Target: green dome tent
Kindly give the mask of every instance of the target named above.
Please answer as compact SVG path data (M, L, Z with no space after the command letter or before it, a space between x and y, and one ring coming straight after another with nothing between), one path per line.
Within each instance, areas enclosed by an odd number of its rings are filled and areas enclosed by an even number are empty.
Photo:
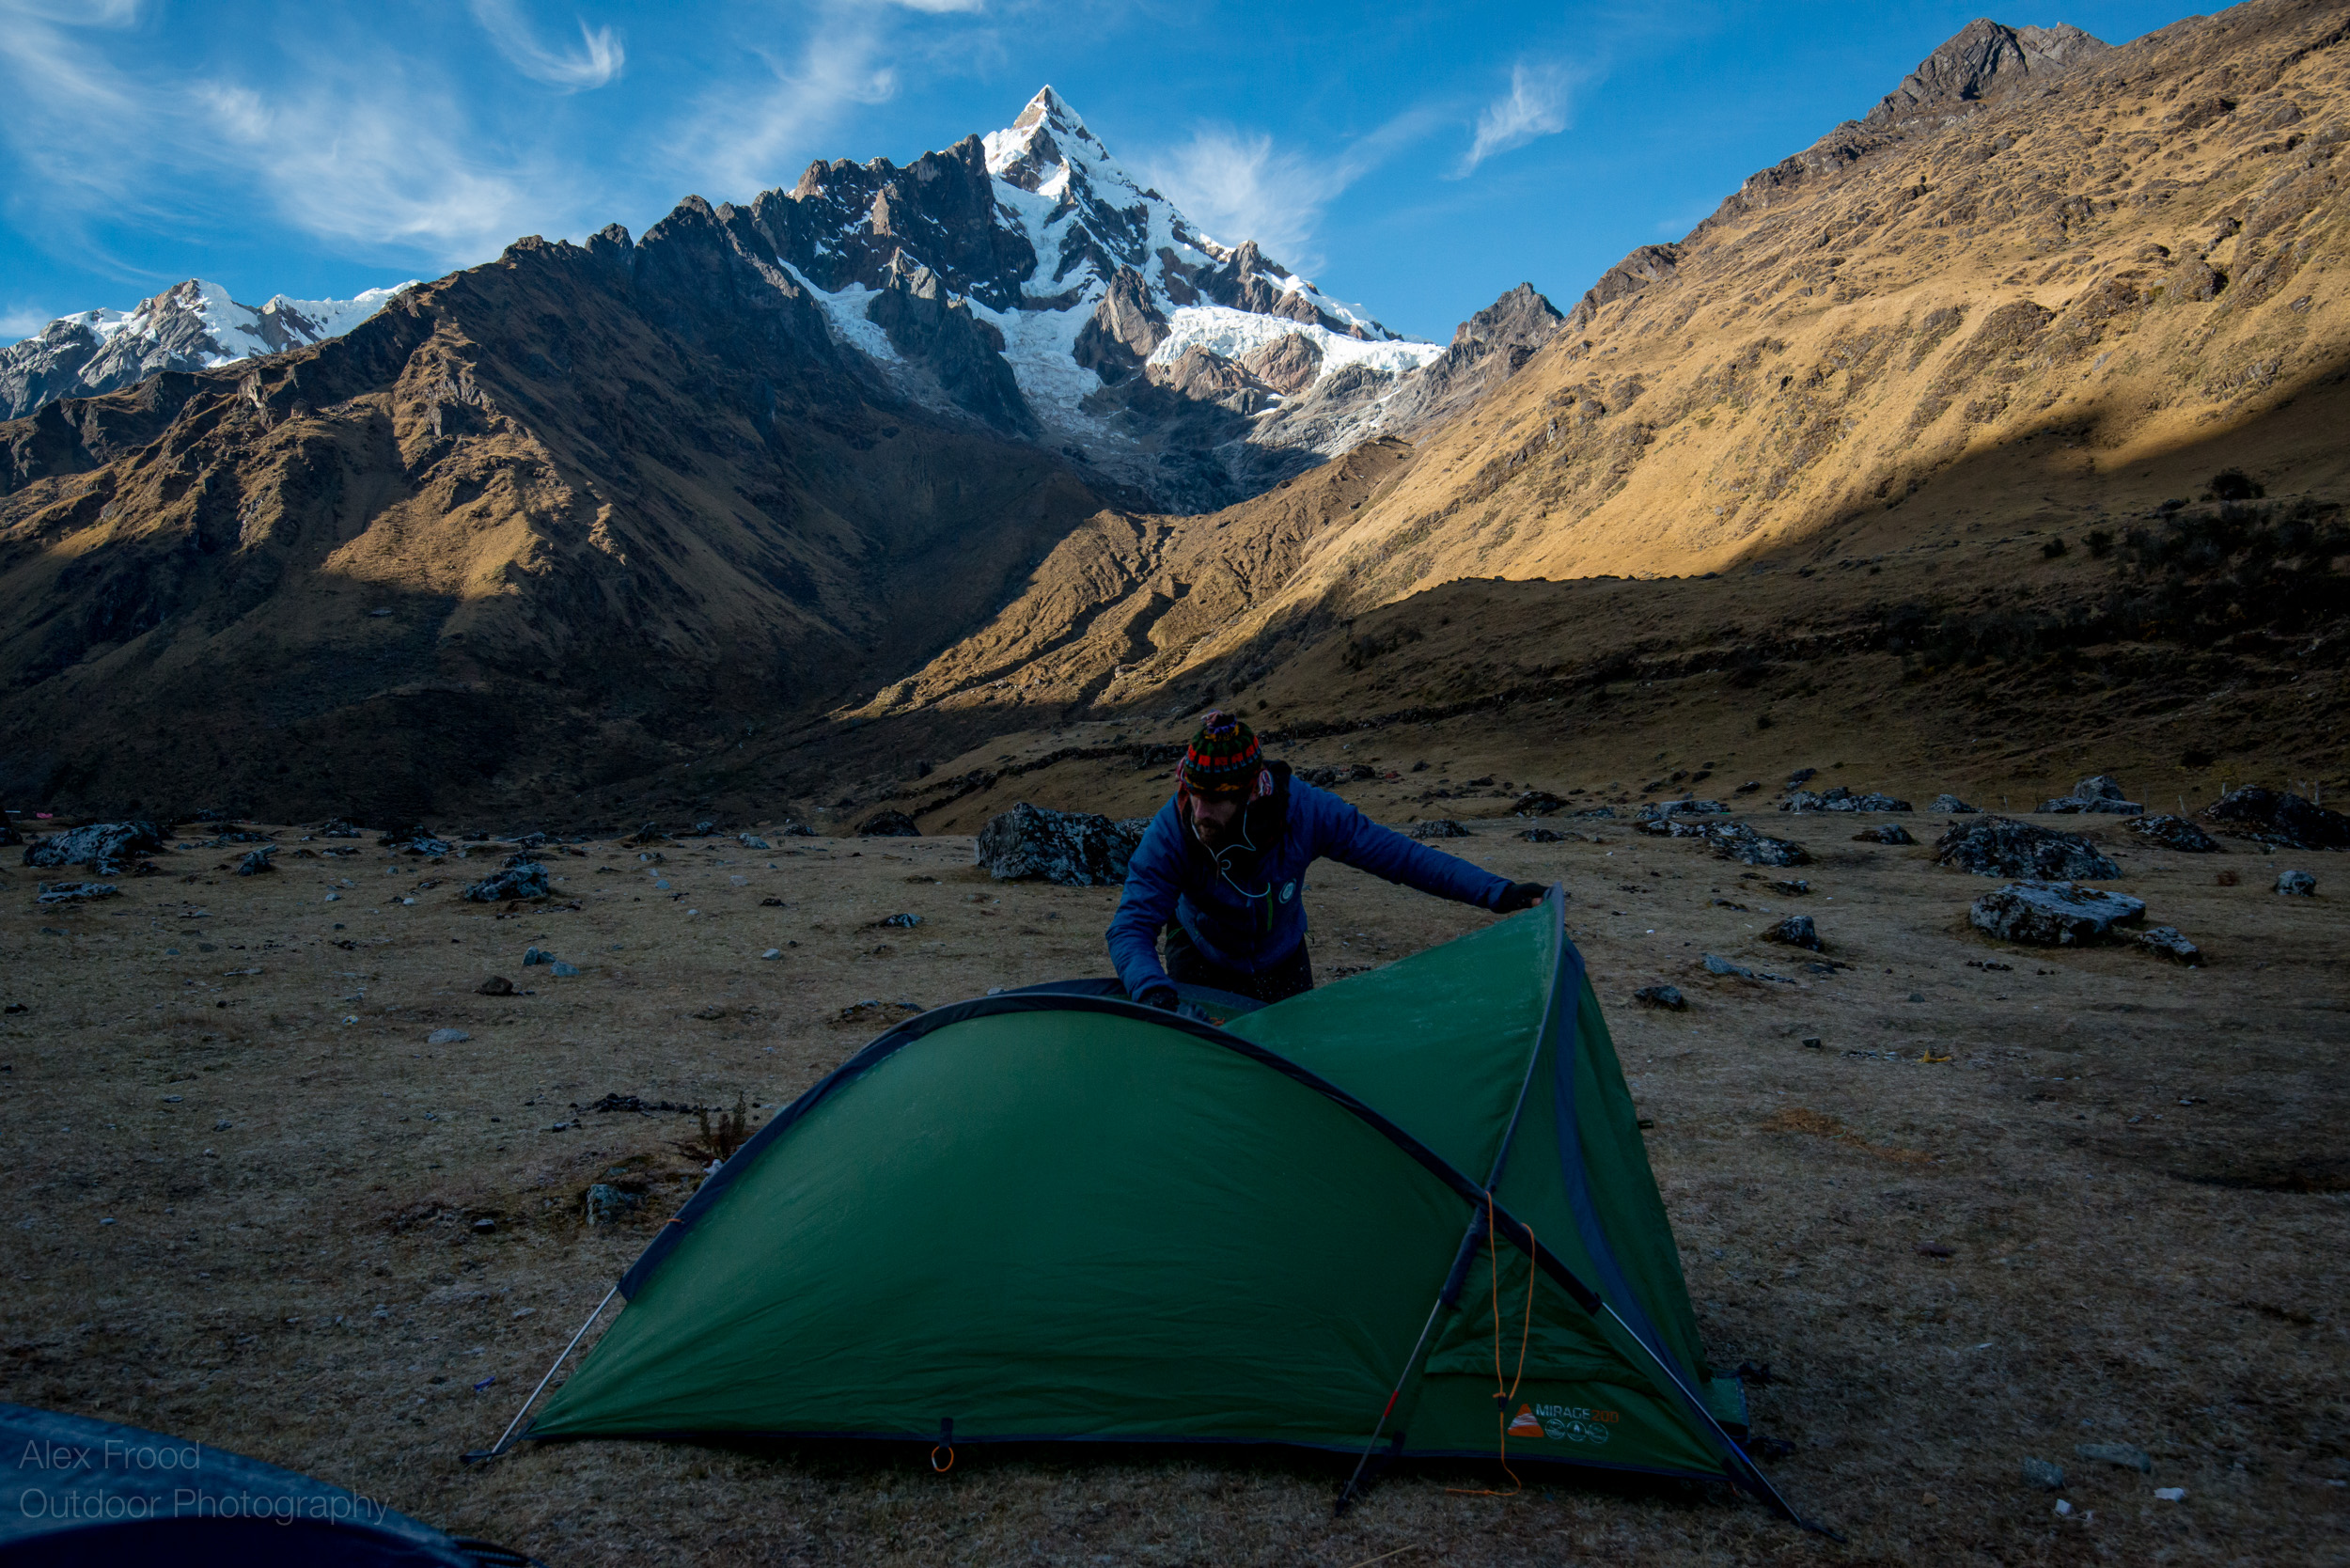
M758 1435L915 1439L951 1446L995 1440L1285 1443L1374 1456L1495 1456L1729 1481L1786 1508L1731 1436L1745 1421L1739 1384L1706 1368L1677 1253L1606 1027L1555 890L1543 905L1419 955L1262 1009L1150 1010L1103 981L1004 994L932 1010L888 1031L777 1115L668 1223L618 1286L627 1305L525 1434L534 1438Z

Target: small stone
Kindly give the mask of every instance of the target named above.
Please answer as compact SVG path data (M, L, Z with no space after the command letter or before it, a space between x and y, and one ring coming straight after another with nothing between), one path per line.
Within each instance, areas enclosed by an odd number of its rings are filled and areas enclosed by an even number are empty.
M745 848L761 851L769 850L772 846L765 839L750 833L738 834L739 842Z
M1715 954L1703 954L1702 963L1708 973L1719 977L1732 977L1754 978L1754 971L1733 964Z
M2303 870L2288 870L2279 874L2274 886L2275 893L2289 896L2314 896L2317 885L2314 876Z
M1412 837L1421 839L1464 838L1471 836L1468 830L1456 821L1441 819L1421 822L1412 828Z
M764 960L776 960L782 956L782 950L778 949L770 949L763 951L760 956Z
M2022 1461L2021 1467L2023 1478L2028 1484L2045 1490L2053 1491L2061 1489L2066 1482L2062 1467L2054 1462L2028 1457Z
M2183 1501L2186 1491L2182 1487L2156 1488L2153 1495L2156 1499L2170 1502Z
M477 988L477 994L493 996L508 996L513 995L515 988L510 980L501 976L491 976Z
M2072 946L2107 936L2117 925L2136 925L2144 918L2144 902L2128 896L2076 886L2069 882L2014 884L1976 899L1969 912L1970 924L1997 939L2032 946Z
M1813 917L1802 914L1786 917L1762 933L1762 940L1793 946L1815 951L1824 950L1824 945L1817 933Z
M533 946L526 949L522 962L525 967L542 964L551 964L556 961L553 954Z
M473 1222L472 1229L476 1233L488 1233L495 1231L495 1223L494 1219L483 1217Z
M2075 1451L2082 1458L2150 1474L2153 1468L2152 1456L2144 1450L2129 1445L2110 1443L2079 1444Z
M1645 1005L1673 1011L1684 1011L1687 1006L1685 998L1676 987L1667 984L1661 984L1638 989L1635 994L1635 999Z
M1810 886L1807 879L1779 879L1772 881L1771 886L1784 894L1791 896L1807 896L1810 891Z
M1518 836L1526 841L1539 843L1552 843L1565 841L1570 836L1547 827L1533 827L1521 832Z
M550 964L551 975L556 978L575 978L581 971L574 965L562 960L553 960Z
M627 1192L608 1184L600 1183L589 1185L585 1195L586 1215L589 1225L604 1225L616 1223L631 1212L642 1207L644 1200L641 1195Z
M446 1027L431 1031L426 1043L436 1045L461 1043L470 1041L470 1035L466 1031L452 1027Z
M922 917L913 913L900 913L883 918L875 923L882 927L903 929L911 929L919 925L922 921Z
M265 846L247 853L241 858L234 870L236 876L248 876L274 871L272 858L276 852L275 846Z
M2169 926L2150 927L2137 934L2136 940L2139 945L2163 957L2192 965L2200 964L2200 949L2176 929Z
M1979 814L1982 808L1966 803L1958 796L1947 792L1937 795L1929 805L1927 810L1932 813L1950 815Z
M1804 1037L1800 1043L1803 1047L1814 1049L1824 1049L1824 1040L1820 1037Z
M540 861L523 860L468 886L462 896L468 901L485 902L545 899L550 893L547 870Z
M1854 841L1868 842L1896 846L1916 844L1916 839L1898 823L1867 828L1853 836Z

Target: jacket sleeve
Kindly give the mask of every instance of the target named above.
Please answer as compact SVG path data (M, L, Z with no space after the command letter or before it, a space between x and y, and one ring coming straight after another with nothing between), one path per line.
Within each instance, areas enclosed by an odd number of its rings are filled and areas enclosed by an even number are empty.
M1160 932L1173 917L1180 894L1184 848L1180 839L1172 803L1153 816L1130 861L1121 898L1105 934L1111 960L1129 996L1139 998L1151 986L1170 984L1156 952Z
M1317 853L1379 877L1432 894L1491 910L1511 886L1510 882L1467 861L1438 851L1371 820L1340 796L1300 783L1292 785L1293 790L1310 792Z

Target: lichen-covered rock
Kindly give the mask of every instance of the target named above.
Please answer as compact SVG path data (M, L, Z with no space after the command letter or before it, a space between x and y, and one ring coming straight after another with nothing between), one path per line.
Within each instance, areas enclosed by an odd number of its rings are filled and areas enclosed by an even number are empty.
M1896 846L1916 844L1918 840L1900 824L1890 823L1865 829L1852 836L1854 841L1868 842Z
M2286 848L2320 850L2350 849L2350 818L2317 805L2296 794L2244 785L2198 813L2220 834Z
M1755 867L1785 868L1807 863L1811 857L1804 847L1794 842L1761 834L1742 823L1716 825L1709 834L1717 855Z
M1039 878L1063 886L1099 886L1121 884L1148 819L1115 821L1100 814L1058 811L1023 802L990 819L982 827L977 840L977 862L999 881Z
M265 846L250 852L242 856L234 870L236 876L248 876L271 872L275 870L273 861L276 846Z
M2176 929L2169 926L2155 926L2138 933L2136 939L2138 944L2160 956L2192 965L2201 964L2200 949Z
M1864 812L1907 812L1913 809L1909 802L1876 792L1857 793L1844 786L1835 786L1823 792L1796 790L1778 808L1783 811L1801 813L1835 811Z
M2140 815L2133 818L2123 824L2127 830L2161 847L2183 853L2223 853L2223 846L2189 820L2172 815Z
M2280 895L2312 897L2316 889L2316 880L2311 873L2296 870L2288 870L2279 874L2273 890Z
M2133 815L2143 813L2144 805L2124 799L2124 790L2116 777L2100 775L2079 780L2069 796L2044 801L2039 809L2044 813L2076 813Z
M1677 987L1667 984L1660 984L1638 989L1635 994L1635 999L1644 1005L1673 1011L1684 1011L1687 1006L1685 998Z
M1570 839L1580 839L1581 835L1563 833L1559 830L1538 826L1524 830L1517 836L1526 841L1539 843L1551 843L1564 841Z
M39 868L87 864L105 875L134 855L161 852L164 843L155 823L142 821L122 821L91 824L33 841L26 846L22 863Z
M1824 951L1824 945L1817 933L1813 917L1805 914L1787 917L1762 933L1762 940L1792 946L1816 951Z
M2134 925L2143 919L2144 902L2125 895L2079 886L2072 882L2031 882L2015 884L1984 894L1974 902L1969 916L1971 925L1998 939L2031 946L2078 946L2108 935L2116 925Z
M90 882L52 884L44 882L39 885L37 902L43 905L86 901L117 896L119 890L114 885Z
M469 901L486 902L544 899L549 896L548 873L544 865L537 861L523 860L468 886L462 896Z
M1412 836L1420 839L1460 838L1471 836L1466 828L1457 822L1449 820L1431 820L1416 824L1412 830Z
M1932 801L1927 808L1929 812L1949 815L1980 814L1982 808L1967 803L1956 795L1946 792L1938 795Z
M860 837L920 837L920 831L914 819L902 811L892 808L882 810L868 819L855 830Z
M642 1195L629 1192L609 1184L598 1183L588 1187L584 1198L587 1222L592 1226L616 1224L641 1206L645 1200Z
M1564 808L1570 802L1551 792L1529 790L1521 793L1512 805L1512 812L1523 817L1547 816Z
M2118 867L2084 837L1991 815L1979 822L1952 825L1935 841L1935 862L1979 875L2031 878L2044 881L2113 877L2121 874Z

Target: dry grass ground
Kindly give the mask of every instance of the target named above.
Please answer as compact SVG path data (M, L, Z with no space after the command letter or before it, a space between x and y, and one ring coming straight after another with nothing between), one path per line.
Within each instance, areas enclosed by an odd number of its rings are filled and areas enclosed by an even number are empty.
M963 839L666 842L658 867L609 841L558 861L557 906L508 916L455 898L465 866L428 870L359 840L338 860L287 829L275 875L232 878L219 851L181 850L97 905L38 910L31 870L0 872L0 1138L9 1177L0 1395L152 1427L307 1470L437 1523L526 1548L551 1563L1207 1563L1800 1562L2335 1562L2350 1551L2342 1133L2350 935L2339 856L2299 856L2322 880L2315 901L2268 891L2283 857L2152 854L2108 827L2127 887L2205 946L2209 967L2183 970L2132 949L2019 955L1973 937L1963 910L1990 883L1932 867L1926 851L1850 843L1853 820L1767 818L1819 856L1799 900L1693 846L1600 826L1596 840L1530 845L1496 815L1453 847L1508 875L1559 880L1613 1023L1713 1356L1770 1366L1750 1395L1759 1430L1796 1445L1771 1471L1799 1503L1850 1533L1840 1550L1726 1497L1546 1480L1508 1499L1448 1493L1484 1471L1404 1473L1334 1522L1335 1469L1317 1457L965 1452L944 1479L919 1454L601 1442L524 1449L491 1468L463 1468L690 1183L691 1116L583 1110L606 1095L774 1109L858 1046L893 1010L1105 966L1099 940L1115 891L990 884ZM1326 868L1315 882L1316 961L1325 983L1458 934L1488 917ZM1757 936L1785 909L1812 913L1841 968L1822 976ZM583 1188L615 1170L649 1198L639 1217L611 1231L583 1225ZM2063 1463L2072 1514L2020 1479L2027 1455ZM2095 1440L2150 1450L2152 1477L2076 1458ZM1707 978L1705 951L1796 978L1794 985ZM1661 979L1689 995L1686 1013L1641 1011L1629 993ZM580 966L575 979L520 964L534 943ZM912 931L868 924L901 910L924 917ZM492 973L524 994L478 996Z

